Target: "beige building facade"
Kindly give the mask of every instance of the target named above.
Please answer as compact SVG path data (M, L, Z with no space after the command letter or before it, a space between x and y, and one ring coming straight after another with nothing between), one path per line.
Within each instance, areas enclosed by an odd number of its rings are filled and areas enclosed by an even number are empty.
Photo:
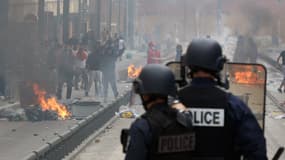
M38 14L38 0L9 0L9 7L10 5L9 12L9 20L15 22L22 22L28 14L29 15L33 15L37 16ZM45 0L45 11L47 12L51 12L54 16L57 15L57 0ZM70 13L77 13L78 11L78 0L70 0ZM63 0L60 0L60 12L62 15L63 11Z

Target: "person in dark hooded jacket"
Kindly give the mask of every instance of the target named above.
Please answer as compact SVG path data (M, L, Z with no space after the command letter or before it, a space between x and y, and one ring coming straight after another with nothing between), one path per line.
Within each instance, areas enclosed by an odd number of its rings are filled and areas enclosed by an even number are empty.
M102 62L102 47L100 44L100 42L96 42L96 43L93 48L91 53L88 57L87 61L86 62L86 67L89 73L89 82L87 90L85 91L85 95L88 96L93 82L94 82L95 88L95 95L97 96L101 96L103 95L102 86Z
M101 65L101 69L103 74L103 93L105 103L107 101L108 93L108 88L109 84L110 84L113 91L114 97L117 98L119 94L118 90L117 89L116 69L116 62L119 56L118 51L115 45L116 45L115 41L111 40L113 39L108 39L106 43L104 44L102 57L101 61L102 61Z

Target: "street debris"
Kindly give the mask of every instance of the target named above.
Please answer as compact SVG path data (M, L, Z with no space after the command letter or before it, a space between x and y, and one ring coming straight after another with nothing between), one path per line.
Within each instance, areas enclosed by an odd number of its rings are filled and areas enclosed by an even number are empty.
M5 108L7 109L0 110L0 118L3 119L10 121L21 121L26 119L25 114L23 109L19 108Z
M285 115L284 112L280 111L273 111L269 114L271 118L276 119L276 120L285 119Z
M56 112L51 110L47 110L43 111L40 106L34 105L36 106L31 106L25 107L25 111L26 115L28 121L36 122L37 121L54 120L58 120L58 116Z
M137 118L139 116L134 109L130 108L127 106L122 106L119 108L119 112L114 113L120 117L120 118L124 118L128 119Z
M285 119L285 114L283 114L281 115L275 116L274 119Z

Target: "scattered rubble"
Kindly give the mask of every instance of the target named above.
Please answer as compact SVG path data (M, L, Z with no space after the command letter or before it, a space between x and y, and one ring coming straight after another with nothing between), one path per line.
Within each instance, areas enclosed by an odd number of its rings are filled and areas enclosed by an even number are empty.
M137 118L139 116L136 112L135 109L131 108L130 108L127 106L121 106L119 110L119 112L114 113L121 118L128 118L126 119L133 118Z
M275 116L274 119L285 119L285 114L283 114L281 115Z
M43 111L40 106L35 105L37 106L30 106L25 108L25 113L28 121L36 122L37 121L54 120L58 120L58 116L56 112L51 110Z
M26 120L26 118L24 110L20 108L5 108L7 109L0 110L0 117L1 119L5 119L9 121L19 121Z

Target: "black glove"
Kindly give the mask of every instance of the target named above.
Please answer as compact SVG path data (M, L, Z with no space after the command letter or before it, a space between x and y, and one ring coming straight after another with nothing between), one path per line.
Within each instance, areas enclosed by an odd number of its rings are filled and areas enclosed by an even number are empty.
M129 129L122 129L120 139L121 143L123 147L123 153L126 153L128 149L129 141L130 137L129 136Z

